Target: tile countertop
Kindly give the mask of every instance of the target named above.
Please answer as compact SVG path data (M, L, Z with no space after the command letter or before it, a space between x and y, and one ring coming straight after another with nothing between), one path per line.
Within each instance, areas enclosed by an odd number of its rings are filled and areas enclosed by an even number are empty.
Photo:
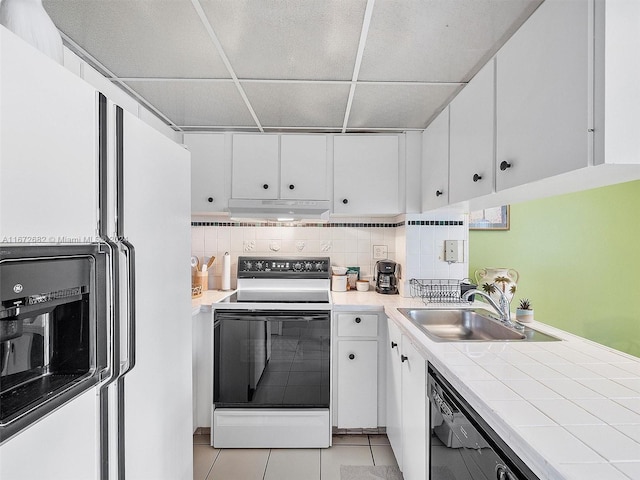
M562 342L463 342L441 343L432 341L400 313L397 308L425 307L421 300L367 292L331 292L334 311L382 310L398 324L423 354L450 382L542 480L640 479L640 359L537 322L530 323L531 327L562 339ZM199 299L193 301L194 314L225 297L233 292L208 291ZM433 304L430 309L444 306Z

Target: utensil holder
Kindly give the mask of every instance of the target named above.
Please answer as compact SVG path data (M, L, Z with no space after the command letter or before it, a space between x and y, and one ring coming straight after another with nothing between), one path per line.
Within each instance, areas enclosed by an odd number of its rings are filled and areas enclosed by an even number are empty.
M192 278L192 286L195 287L201 286L202 291L208 290L208 276L209 276L208 272L209 271L205 272L197 271L199 272L195 272L194 276Z

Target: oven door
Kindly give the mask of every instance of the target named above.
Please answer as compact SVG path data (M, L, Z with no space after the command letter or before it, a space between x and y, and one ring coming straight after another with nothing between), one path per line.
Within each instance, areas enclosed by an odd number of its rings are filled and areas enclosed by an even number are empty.
M219 408L328 408L330 396L330 311L262 310L235 310L214 310L214 407Z

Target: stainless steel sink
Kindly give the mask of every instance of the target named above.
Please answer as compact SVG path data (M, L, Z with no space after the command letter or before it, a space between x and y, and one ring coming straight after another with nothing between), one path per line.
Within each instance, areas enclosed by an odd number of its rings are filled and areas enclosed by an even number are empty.
M466 341L552 341L558 339L527 327L522 331L507 327L485 310L481 309L411 309L401 308L397 310L424 332L433 340L439 342Z

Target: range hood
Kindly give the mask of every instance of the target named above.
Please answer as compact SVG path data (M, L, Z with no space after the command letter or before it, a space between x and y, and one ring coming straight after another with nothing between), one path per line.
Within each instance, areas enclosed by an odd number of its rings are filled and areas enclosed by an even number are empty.
M228 209L232 218L241 218L264 219L280 221L320 220L327 221L329 217L330 202L326 200L306 200L264 199L229 199Z

